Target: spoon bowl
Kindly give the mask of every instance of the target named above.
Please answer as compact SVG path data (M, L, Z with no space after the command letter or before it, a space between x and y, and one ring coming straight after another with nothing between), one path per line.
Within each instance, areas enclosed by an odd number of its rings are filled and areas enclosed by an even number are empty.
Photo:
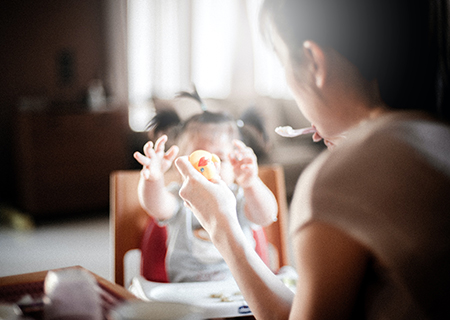
M317 132L316 131L314 127L310 127L299 129L294 129L290 126L280 126L275 129L275 132L281 136L286 137L294 137L305 134L313 133Z

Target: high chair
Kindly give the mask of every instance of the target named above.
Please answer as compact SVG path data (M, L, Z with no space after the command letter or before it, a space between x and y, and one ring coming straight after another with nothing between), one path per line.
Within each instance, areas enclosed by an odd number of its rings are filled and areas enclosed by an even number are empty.
M141 207L138 198L137 189L140 173L138 170L124 170L112 172L110 182L110 229L111 241L113 248L113 273L115 283L124 286L124 258L126 253L131 250L140 248L142 239L150 218ZM284 182L284 173L282 167L278 165L261 165L259 168L259 175L261 179L273 193L278 203L278 220L269 226L264 228L266 238L271 247L270 262L271 269L276 272L281 267L289 264L288 257L288 251L286 242L287 204L286 194Z

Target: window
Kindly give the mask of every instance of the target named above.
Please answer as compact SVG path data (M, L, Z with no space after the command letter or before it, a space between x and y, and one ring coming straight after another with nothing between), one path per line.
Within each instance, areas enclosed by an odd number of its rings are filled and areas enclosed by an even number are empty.
M128 0L128 82L130 126L137 131L143 131L153 114L152 97L171 99L177 91L189 90L194 82L202 97L222 99L245 95L252 96L256 94L278 98L290 98L281 66L273 53L262 41L257 26L257 14L260 1L256 0L163 0Z

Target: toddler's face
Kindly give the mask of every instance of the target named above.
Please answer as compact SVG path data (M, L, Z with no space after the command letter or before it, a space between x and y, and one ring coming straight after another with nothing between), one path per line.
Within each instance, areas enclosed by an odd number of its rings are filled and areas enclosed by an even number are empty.
M205 135L200 132L194 132L185 134L179 146L184 156L185 155L190 155L193 151L201 149L217 155L221 159L220 177L228 184L234 183L234 175L233 168L227 156L233 152L233 146L232 139L228 132L220 131L213 132L205 130Z

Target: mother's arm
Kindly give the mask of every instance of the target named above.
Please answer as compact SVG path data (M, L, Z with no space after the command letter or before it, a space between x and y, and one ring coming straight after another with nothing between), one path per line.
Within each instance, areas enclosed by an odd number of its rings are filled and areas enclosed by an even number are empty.
M305 226L293 235L296 264L299 277L291 315L291 319L350 319L355 308L355 303L360 290L370 256L368 250L348 235L335 227L321 222L314 222Z
M203 226L209 233L213 242L224 258L232 273L253 313L257 319L288 319L293 298L293 294L271 271L258 256L244 235L237 219L235 197L223 181L209 182L190 165L186 157L182 157L176 160L176 166L185 179L179 195L184 199L187 206L191 208Z
M185 179L180 194L187 206L191 208L211 237L213 242L223 256L252 311L257 319L347 319L354 309L355 303L370 255L364 246L337 228L322 223L314 222L297 231L293 236L297 270L299 277L295 296L270 270L262 261L247 241L237 221L235 197L223 181L209 182L190 165L186 157L181 157L175 161L178 169ZM293 214L300 208L293 208Z

